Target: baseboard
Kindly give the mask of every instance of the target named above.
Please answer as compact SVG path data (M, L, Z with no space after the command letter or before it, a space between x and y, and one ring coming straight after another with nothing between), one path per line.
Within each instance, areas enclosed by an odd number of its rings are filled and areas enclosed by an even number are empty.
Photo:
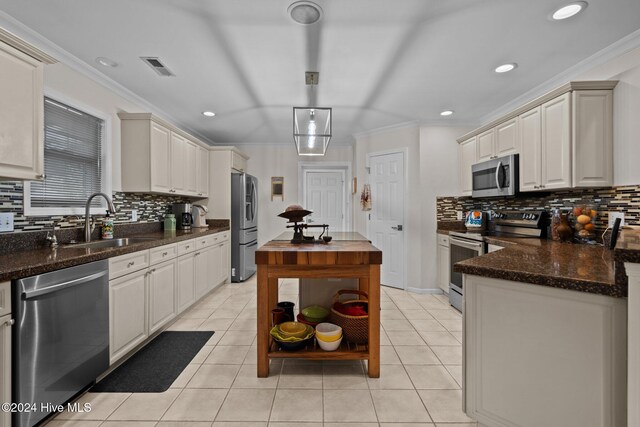
M429 288L431 289L420 288L408 287L406 290L409 292L411 292L419 294L444 294L444 293L441 289L437 289Z

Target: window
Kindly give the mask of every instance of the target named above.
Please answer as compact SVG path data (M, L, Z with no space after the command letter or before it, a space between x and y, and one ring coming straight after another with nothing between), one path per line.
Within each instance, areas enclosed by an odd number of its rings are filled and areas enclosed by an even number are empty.
M87 197L96 192L108 192L106 183L105 140L105 120L51 98L45 97L44 102L44 160L45 180L40 182L32 182L25 186L25 215L50 215L83 214ZM92 204L92 213L104 212L104 201L97 197Z

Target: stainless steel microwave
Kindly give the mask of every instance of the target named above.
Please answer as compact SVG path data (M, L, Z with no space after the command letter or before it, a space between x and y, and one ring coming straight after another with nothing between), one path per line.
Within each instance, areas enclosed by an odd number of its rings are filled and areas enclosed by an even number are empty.
M472 165L472 197L489 197L514 196L518 193L519 182L518 155L514 154L486 161Z

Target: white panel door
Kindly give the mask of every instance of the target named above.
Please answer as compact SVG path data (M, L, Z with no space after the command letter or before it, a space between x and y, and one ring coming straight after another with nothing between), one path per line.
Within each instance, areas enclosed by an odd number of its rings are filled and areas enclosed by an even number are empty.
M393 153L382 155L375 155L370 158L370 174L372 205L369 228L369 238L375 246L383 252L383 263L381 267L381 283L385 285L404 289L405 268L404 239L404 209L405 185L404 157L402 153Z
M345 231L344 208L345 201L344 192L344 173L340 171L315 172L309 171L306 174L306 197L305 208L314 212L306 217L307 223L318 224L328 224L330 233L333 231ZM322 232L321 229L310 229L306 234L311 235L318 235Z

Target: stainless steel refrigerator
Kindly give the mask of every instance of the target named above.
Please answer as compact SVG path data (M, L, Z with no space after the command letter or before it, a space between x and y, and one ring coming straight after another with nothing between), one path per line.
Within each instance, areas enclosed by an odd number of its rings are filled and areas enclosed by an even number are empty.
M231 198L232 204L231 217L231 254L232 270L231 275L232 282L241 282L246 280L256 273L255 254L257 246L257 226L258 204L257 188L258 184L257 178L247 174L232 174L231 187Z

